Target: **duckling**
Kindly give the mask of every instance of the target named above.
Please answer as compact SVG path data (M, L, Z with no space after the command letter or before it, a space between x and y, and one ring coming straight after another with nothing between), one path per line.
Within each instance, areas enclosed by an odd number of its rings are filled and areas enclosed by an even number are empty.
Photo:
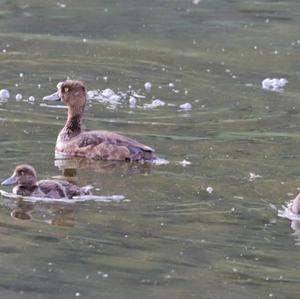
M154 153L154 149L135 140L119 134L107 131L96 131L82 132L80 121L86 105L87 97L86 89L84 85L81 81L73 80L67 80L57 85L58 92L43 98L43 100L53 101L62 99L61 100L68 105L68 116L64 127L60 132L57 139L55 151L60 154L68 156L75 156L84 157L101 160L138 161L151 160L155 158Z
M18 184L13 188L13 193L18 195L25 196L40 197L44 197L56 199L63 198L67 198L71 199L74 196L86 195L90 195L91 186L85 186L81 188L77 186L66 181L47 180L43 180L37 181L37 177L35 169L30 165L23 164L16 167L11 177L8 178L1 183L5 186Z

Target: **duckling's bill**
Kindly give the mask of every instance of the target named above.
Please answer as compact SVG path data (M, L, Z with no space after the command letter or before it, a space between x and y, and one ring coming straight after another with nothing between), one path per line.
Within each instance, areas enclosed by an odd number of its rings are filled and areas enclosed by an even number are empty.
M18 177L16 175L12 175L12 176L8 178L1 183L1 185L7 186L16 184L17 183Z

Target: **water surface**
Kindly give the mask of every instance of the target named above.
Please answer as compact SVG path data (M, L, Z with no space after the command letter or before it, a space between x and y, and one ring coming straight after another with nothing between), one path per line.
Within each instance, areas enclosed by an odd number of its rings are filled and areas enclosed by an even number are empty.
M11 100L0 104L0 179L6 178L17 164L26 162L35 166L41 179L67 175L80 185L93 184L97 195L123 194L127 201L104 203L90 201L73 204L30 203L1 198L0 290L3 298L191 298L298 298L299 269L297 240L289 220L277 217L277 210L299 192L299 82L299 42L300 4L297 0L274 1L205 1L170 0L158 1L131 0L115 1L2 1L0 5L0 88L10 89ZM54 159L54 146L57 135L65 120L66 109L41 105L43 96L54 91L57 83L69 77L83 80L89 90L110 88L116 92L136 91L147 98L139 100L137 109L130 109L127 98L114 109L109 105L90 100L85 113L84 128L112 130L135 138L155 148L158 156L169 161L167 165L145 165L74 160L68 162ZM286 78L289 82L283 92L272 92L261 89L261 81L267 77ZM166 106L145 110L142 106L156 99L164 101ZM33 103L13 99L20 92L26 101L31 95L37 99ZM179 106L188 101L192 106L191 111L180 111ZM143 87L146 82L152 82L151 92L147 93ZM262 176L251 180L250 173ZM183 160L190 161L190 165L181 165Z

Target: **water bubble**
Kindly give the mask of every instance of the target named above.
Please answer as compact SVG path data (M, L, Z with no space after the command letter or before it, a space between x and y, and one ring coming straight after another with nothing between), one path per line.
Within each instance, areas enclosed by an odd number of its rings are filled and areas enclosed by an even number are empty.
M188 166L186 165L191 165L191 162L184 159L185 160L180 161L179 164L180 164L184 167Z
M192 109L192 105L191 104L187 102L188 103L181 104L179 107L180 109L185 110L191 110Z
M113 96L115 94L113 90L108 88L106 89L101 92L104 97L109 98Z
M214 191L213 187L210 186L206 188L206 191L210 194Z
M0 99L6 100L9 99L10 95L9 91L6 89L1 89L0 92Z
M93 90L91 90L87 92L87 95L88 99L93 99L93 98L96 94L97 92Z
M159 99L154 99L156 100L153 100L151 104L145 104L144 107L147 108L154 108L158 107L165 106L165 102L164 102Z
M269 79L271 78L267 78L263 80L261 84L262 84L262 88L265 89L273 91L282 91L285 86L288 82L288 80L284 78L276 79L278 78Z
M130 96L129 100L129 104L131 108L137 107L136 106L137 101L135 97L131 96Z
M149 92L151 91L152 85L150 82L146 82L144 85L146 91Z
M58 2L57 1L57 6L61 7L62 8L66 8L66 4Z

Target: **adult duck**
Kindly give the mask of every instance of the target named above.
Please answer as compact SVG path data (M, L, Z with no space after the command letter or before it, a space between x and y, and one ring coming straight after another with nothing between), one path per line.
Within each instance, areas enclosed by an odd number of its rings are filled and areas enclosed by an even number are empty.
M107 131L94 131L82 132L81 127L81 119L87 100L87 94L85 86L81 81L73 80L67 80L58 84L57 87L58 91L51 95L44 97L43 100L53 101L56 100L62 100L68 107L68 116L64 127L60 132L58 136L55 149L57 153L69 156L77 156L103 160L139 161L148 160L152 160L154 157L154 150L150 147L143 144L135 140L119 134Z
M40 197L44 197L56 199L63 198L67 198L71 199L74 196L86 195L90 195L91 186L85 186L81 188L64 180L43 180L37 181L37 175L35 169L31 165L23 164L16 167L11 177L8 178L2 182L2 185L7 186L12 185L16 185L13 189L13 193L17 195L25 196Z

